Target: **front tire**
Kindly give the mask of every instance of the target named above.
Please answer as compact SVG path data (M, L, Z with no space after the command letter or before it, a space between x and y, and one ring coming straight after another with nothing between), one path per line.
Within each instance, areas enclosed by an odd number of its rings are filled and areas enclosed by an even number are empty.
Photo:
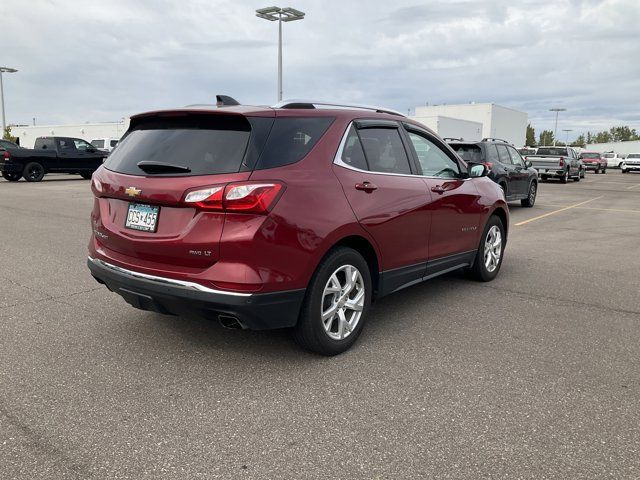
M537 194L537 185L535 181L532 181L530 185L527 198L521 200L521 206L530 208L534 206Z
M481 238L481 242L478 248L475 260L473 266L470 270L471 277L477 280L485 282L491 281L498 275L501 265L504 251L505 231L501 219L495 215L492 215L486 225Z
M22 179L22 175L21 173L7 172L2 172L2 177L6 180L12 182L16 182L20 180L21 177Z
M331 251L320 263L309 284L298 322L293 331L294 340L304 349L326 356L337 355L349 349L356 341L364 326L371 303L373 290L370 271L367 262L357 251L346 247L338 247Z
M25 167L23 172L23 176L27 182L40 182L43 178L45 173L44 168L40 163L36 162L29 162Z

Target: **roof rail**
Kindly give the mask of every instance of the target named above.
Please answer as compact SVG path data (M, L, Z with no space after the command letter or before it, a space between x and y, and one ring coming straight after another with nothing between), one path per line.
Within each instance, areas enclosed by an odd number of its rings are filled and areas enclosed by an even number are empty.
M465 140L461 137L459 138L451 137L443 137L443 140L446 141L463 141Z
M509 144L509 142L503 139L495 138L492 137L482 138L482 142L491 141L497 141Z
M407 117L400 112L394 110L381 107L358 104L348 104L320 101L300 99L293 99L291 100L286 100L273 105L273 108L294 109L307 109L324 108L351 109L358 109L374 111L380 113L385 113L405 117Z

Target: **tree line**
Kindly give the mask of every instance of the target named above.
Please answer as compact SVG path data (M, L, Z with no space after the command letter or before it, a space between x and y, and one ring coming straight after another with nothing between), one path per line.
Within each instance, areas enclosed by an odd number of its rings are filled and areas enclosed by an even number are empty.
M587 132L586 136L583 134L579 135L574 141L569 144L572 146L583 147L588 144L617 142L624 141L640 140L640 136L635 129L628 126L614 126L607 130L595 133ZM553 145L555 138L552 130L542 130L536 142L536 136L534 127L528 123L526 135L526 146ZM556 145L565 145L565 142L557 141Z

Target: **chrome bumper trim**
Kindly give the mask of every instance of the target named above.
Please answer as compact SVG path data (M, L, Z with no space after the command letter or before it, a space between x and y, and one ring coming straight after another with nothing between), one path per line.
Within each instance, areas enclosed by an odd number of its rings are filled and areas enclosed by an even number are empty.
M225 291L209 288L194 282L183 281L175 279L151 275L129 270L103 261L99 259L94 259L88 256L88 260L94 264L121 274L124 274L136 278L144 279L168 285L180 287L187 289L216 294L243 297L251 297L252 293L245 293Z

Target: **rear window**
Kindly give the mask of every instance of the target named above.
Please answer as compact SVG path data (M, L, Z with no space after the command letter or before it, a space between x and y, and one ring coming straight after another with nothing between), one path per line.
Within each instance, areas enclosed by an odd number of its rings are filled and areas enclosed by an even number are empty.
M306 156L324 134L333 121L334 117L313 117L307 118L295 117L276 118L263 151L258 161L256 169L266 169L280 167L298 162Z
M453 144L448 145L457 152L460 157L467 162L475 163L479 163L483 162L483 157L481 148L479 146L472 144Z
M104 148L104 140L92 140L91 143L94 147L99 148Z
M537 151L537 155L541 155L542 156L546 155L555 156L567 156L567 149L563 148L558 148L540 147Z
M136 175L148 175L136 165L141 161L167 163L189 168L191 172L185 173L192 176L233 173L241 170L251 132L250 122L244 117L236 116L184 116L173 118L158 118L140 119L134 127L118 144L118 148L113 151L104 164L107 169L121 173ZM185 174L170 173L166 176L184 176Z

